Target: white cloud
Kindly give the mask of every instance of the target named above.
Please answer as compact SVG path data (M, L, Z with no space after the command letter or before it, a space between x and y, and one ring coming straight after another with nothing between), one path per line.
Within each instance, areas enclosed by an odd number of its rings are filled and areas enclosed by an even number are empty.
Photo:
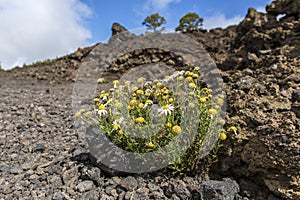
M173 3L177 3L181 1L182 0L148 0L146 4L146 7L152 7L154 10L159 11L167 9L167 8L169 5L169 4Z
M212 16L208 17L204 17L203 27L206 29L210 29L219 27L221 28L225 28L231 25L233 25L237 24L243 20L243 17L239 15L235 16L231 18L226 18L224 14L219 14Z
M0 59L2 67L6 69L19 65L20 67L24 63L29 63L66 54L79 47L87 45L87 41L91 36L91 32L84 27L84 20L91 16L91 10L79 0L44 0L40 1L34 0L0 0Z
M263 6L261 6L256 8L255 7L256 11L264 13L266 13L265 7Z

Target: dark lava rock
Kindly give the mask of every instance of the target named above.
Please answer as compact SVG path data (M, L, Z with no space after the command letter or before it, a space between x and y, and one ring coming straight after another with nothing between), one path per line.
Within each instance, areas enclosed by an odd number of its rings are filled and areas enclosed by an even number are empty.
M224 178L223 181L219 181L213 180L205 181L201 184L200 189L200 199L203 200L229 200L233 200L239 191L239 186L235 181L228 178Z

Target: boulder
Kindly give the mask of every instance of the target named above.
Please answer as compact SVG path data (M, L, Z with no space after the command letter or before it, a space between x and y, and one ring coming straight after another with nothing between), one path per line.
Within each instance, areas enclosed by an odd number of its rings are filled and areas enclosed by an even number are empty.
M300 1L298 0L276 0L266 6L266 10L269 15L277 16L280 14L284 14L287 16L293 16L297 18L299 18L300 16Z
M112 36L116 35L122 32L127 31L127 29L123 26L118 23L113 23L111 30L112 30Z

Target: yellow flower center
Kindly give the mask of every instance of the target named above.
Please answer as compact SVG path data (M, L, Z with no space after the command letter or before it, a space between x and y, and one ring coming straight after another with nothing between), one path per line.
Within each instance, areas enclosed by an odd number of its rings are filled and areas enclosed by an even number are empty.
M138 106L138 108L142 109L144 106L143 102L142 104L141 102Z
M171 107L168 105L167 105L163 106L164 111L165 110L167 110Z
M98 110L104 110L105 108L106 107L102 104L101 103L98 107Z
M237 131L237 128L235 126L231 126L230 129L233 131Z
M114 80L113 83L115 85L119 83L119 81L118 80Z
M117 130L119 128L118 124L114 124L113 127L114 130Z

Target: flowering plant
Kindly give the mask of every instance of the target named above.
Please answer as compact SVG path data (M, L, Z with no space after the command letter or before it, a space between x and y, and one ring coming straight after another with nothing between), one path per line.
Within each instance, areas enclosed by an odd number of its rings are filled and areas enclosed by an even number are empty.
M150 81L143 77L139 78L133 82L128 81L122 82L118 80L113 80L113 87L108 91L101 91L99 95L94 98L94 107L89 111L82 110L75 114L87 122L95 125L117 146L127 151L139 153L145 153L158 151L171 142L176 137L182 134L193 135L192 140L184 153L168 165L168 169L172 169L174 173L194 170L197 166L201 157L201 151L205 137L208 137L208 132L212 132L221 140L226 140L226 133L224 129L213 128L209 130L209 127L217 127L216 124L220 124L225 125L225 120L219 117L220 110L224 103L224 96L220 95L215 97L212 96L212 90L202 85L198 68L196 66L193 70L187 71L175 71L172 75L167 76L163 79ZM186 120L187 113L189 113L190 118ZM180 148L182 144L177 144L176 148ZM191 128L196 124L196 129Z

